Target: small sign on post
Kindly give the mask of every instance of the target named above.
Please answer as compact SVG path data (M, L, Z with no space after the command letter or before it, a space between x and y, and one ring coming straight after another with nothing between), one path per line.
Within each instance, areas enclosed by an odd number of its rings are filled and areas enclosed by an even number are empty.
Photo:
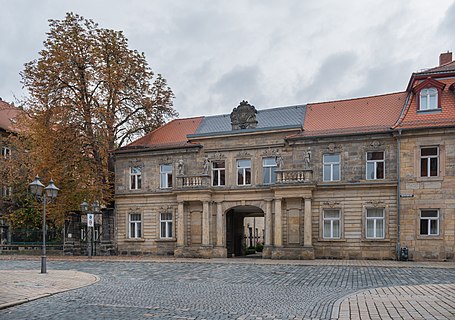
M90 227L94 227L94 214L89 214L91 213L87 214L87 226Z

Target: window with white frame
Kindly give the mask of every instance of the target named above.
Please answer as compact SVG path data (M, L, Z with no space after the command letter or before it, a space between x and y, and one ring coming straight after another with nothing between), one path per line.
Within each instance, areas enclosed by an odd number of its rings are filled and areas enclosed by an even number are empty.
M132 190L136 190L141 189L142 185L142 168L140 167L131 167L130 170L130 189Z
M160 237L163 238L172 238L173 234L172 229L172 213L161 213L160 216Z
M237 160L237 184L240 185L250 185L251 183L251 160L244 159L242 160Z
M426 210L421 210L420 215L420 235L439 235L439 210L433 209L424 209Z
M420 91L419 102L419 110L430 110L437 109L438 107L438 92L436 88L425 88L427 89L423 89Z
M274 157L266 157L268 158L263 158L263 184L274 184L276 181L276 171L277 165L276 158Z
M135 239L136 238L141 238L142 236L142 218L140 213L130 213L129 216L129 238Z
M2 197L4 198L8 198L12 196L12 187L8 186L2 186Z
M11 149L9 147L3 146L1 149L1 155L5 158L9 157L11 154Z
M323 180L326 181L339 181L340 179L340 154L336 153L337 154L324 154L323 157Z
M431 177L439 175L439 147L421 147L420 152L421 159L420 161L421 177Z
M225 184L225 161L223 160L214 160L210 163L212 163L212 185L215 186L224 186Z
M172 169L173 169L171 164L163 164L165 165L160 165L160 188L172 188Z
M326 239L339 239L341 235L341 229L340 231L341 225L341 214L339 209L325 209L323 212L323 238Z
M383 239L385 236L385 214L383 208L366 208L366 238L371 239Z
M373 152L367 152L366 177L367 180L385 179L384 178L384 167L385 169L384 162L384 152L379 152L375 151Z

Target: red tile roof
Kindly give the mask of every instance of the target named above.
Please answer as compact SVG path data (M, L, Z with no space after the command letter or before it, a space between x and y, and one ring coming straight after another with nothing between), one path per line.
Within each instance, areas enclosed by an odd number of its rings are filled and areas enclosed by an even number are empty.
M177 147L191 145L191 143L188 143L187 135L195 133L203 117L193 117L195 118L177 119L173 120L149 133L143 137L133 142L122 148L122 149L145 148Z
M4 101L0 100L0 128L5 130L8 131L12 132L16 131L14 120L22 111L22 110Z
M455 100L454 93L450 88L451 85L455 83L455 78L448 79L438 79L439 82L446 84L441 94L441 108L433 111L428 111L418 112L416 95L413 94L412 98L408 104L401 118L395 126L395 128L400 129L423 128L430 127L455 126ZM418 81L415 81L414 86L418 85Z
M455 61L450 61L452 62L449 62L440 66L428 69L418 73L425 73L423 74L430 73L437 73L449 71L454 71L455 69Z
M371 132L380 132L389 131L399 117L406 100L407 92L399 92L395 93L368 97L336 101L308 104L304 124L304 131L296 136L314 136L340 134Z

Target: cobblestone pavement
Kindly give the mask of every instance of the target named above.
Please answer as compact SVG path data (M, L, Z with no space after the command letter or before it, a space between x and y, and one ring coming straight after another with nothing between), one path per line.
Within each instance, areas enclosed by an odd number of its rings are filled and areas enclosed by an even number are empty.
M455 282L455 268L451 265L441 268L419 265L401 268L391 264L341 265L320 263L315 265L293 263L253 263L231 260L227 263L213 261L189 262L151 261L130 262L121 260L113 261L90 261L63 260L48 262L48 270L73 270L94 274L101 280L90 286L58 294L6 309L0 311L0 319L245 319L330 319L334 316L363 319L391 319L395 314L380 310L380 317L375 317L374 312L368 313L368 307L387 296L387 290L401 291L403 304L413 294L413 290L434 292L441 285L446 285L453 290ZM21 260L0 260L0 269L39 269L39 261ZM442 310L448 319L455 319L453 310ZM422 304L414 309L418 312L423 312L427 306ZM395 304L390 310L401 307ZM402 318L413 319L412 315ZM421 300L429 300L420 295ZM356 312L347 314L352 309Z
M428 285L400 286L370 289L352 295L344 299L332 315L332 317L340 320L351 319L420 319L424 320L437 319L455 319L455 284L443 285Z

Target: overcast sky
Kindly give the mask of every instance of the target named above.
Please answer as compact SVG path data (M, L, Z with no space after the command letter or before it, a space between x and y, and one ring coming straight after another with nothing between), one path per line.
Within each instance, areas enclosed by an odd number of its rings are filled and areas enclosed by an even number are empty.
M343 0L258 0L254 1L188 0L80 0L76 1L64 0L45 1L29 0L0 0L0 97L9 102L22 98L26 93L22 88L19 74L25 63L37 58L49 29L48 19L64 19L65 13L71 11L98 22L100 27L123 31L129 42L130 48L144 52L153 71L164 75L175 94L174 107L182 117L228 113L243 100L247 100L259 109L404 91L412 72L438 65L439 53L455 49L455 5L453 0L410 0L406 1L386 0Z

